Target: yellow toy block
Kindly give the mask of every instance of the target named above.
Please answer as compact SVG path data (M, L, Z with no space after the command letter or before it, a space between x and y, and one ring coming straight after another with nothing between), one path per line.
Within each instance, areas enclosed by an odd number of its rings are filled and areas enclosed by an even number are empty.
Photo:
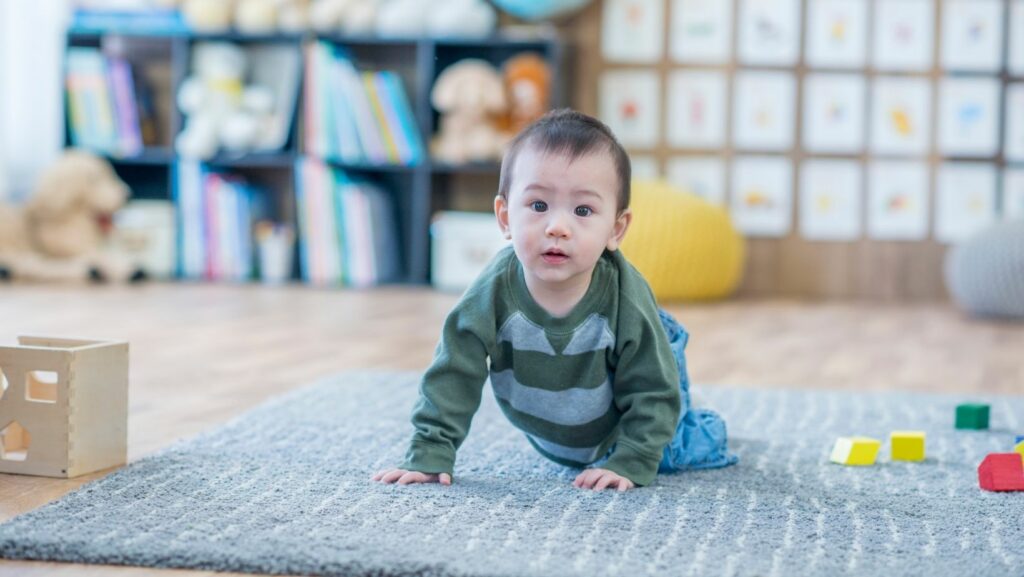
M893 431L890 436L891 454L892 461L923 461L925 458L925 448L926 436L924 431Z
M1024 439L1016 444L1013 451L1022 455L1022 458L1024 458Z
M868 466L874 464L881 443L879 440L863 437L842 437L837 440L833 448L830 459L834 463L846 465Z

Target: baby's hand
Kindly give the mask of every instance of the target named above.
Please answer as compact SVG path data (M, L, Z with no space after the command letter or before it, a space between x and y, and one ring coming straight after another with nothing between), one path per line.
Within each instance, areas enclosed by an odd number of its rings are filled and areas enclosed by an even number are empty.
M396 482L402 485L417 483L428 483L439 482L443 485L451 485L451 477L448 473L435 474L431 474L414 471L410 471L396 468L380 471L372 477L372 481L378 481L390 484Z
M574 481L574 486L580 488L592 489L599 491L611 486L617 486L618 490L622 492L635 487L634 483L628 479L617 474L609 470L598 468L591 468L578 475Z

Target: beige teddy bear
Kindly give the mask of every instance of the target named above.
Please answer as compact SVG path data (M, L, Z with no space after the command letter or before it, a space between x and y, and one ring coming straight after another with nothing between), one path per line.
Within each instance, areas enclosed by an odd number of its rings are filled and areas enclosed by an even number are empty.
M463 59L448 67L440 74L434 85L431 95L432 104L441 114L439 131L431 146L433 157L444 162L456 163L497 160L501 158L505 146L509 138L498 129L496 121L507 110L507 99L503 80L499 72L488 62L477 59Z
M23 206L0 205L0 279L37 281L116 280L141 280L142 276L116 255L104 253L103 246L108 234L113 213L125 204L130 191L105 160L84 151L72 150L67 152L41 176L32 195Z

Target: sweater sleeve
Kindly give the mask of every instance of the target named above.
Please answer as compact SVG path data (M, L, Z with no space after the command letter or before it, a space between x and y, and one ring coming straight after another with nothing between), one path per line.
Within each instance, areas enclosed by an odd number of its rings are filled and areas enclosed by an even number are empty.
M445 473L452 474L457 450L468 435L472 419L480 404L483 385L488 375L488 356L487 343L494 339L488 335L494 332L494 310L485 291L475 290L471 288L447 318L431 365L423 376L420 386L419 397L412 414L414 433L401 468L428 473Z
M639 294L623 294L620 310L617 344L619 355L614 377L614 396L616 405L623 413L619 424L620 432L615 449L604 467L642 486L654 481L664 448L674 436L681 408L678 370L652 296L645 285Z

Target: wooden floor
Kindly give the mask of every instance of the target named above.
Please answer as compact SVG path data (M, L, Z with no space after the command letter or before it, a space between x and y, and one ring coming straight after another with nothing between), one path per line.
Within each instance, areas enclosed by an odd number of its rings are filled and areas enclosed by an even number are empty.
M0 342L13 343L17 335L129 339L131 348L129 459L135 460L173 442L224 422L272 396L335 372L354 368L423 369L430 361L442 321L457 298L423 289L391 289L367 292L318 290L305 287L267 288L256 286L166 285L152 284L139 287L77 287L53 288L0 286ZM668 307L692 333L687 358L695 383L787 388L894 389L975 393L1024 393L1024 325L970 320L947 304L903 305L861 303L825 304L778 301L746 301ZM93 479L99 474L68 481L0 475L0 521L34 509ZM0 575L215 575L209 573L0 561Z

